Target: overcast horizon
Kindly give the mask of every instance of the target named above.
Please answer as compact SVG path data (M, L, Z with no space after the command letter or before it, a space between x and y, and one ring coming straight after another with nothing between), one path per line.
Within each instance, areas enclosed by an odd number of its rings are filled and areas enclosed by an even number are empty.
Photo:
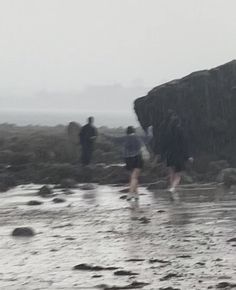
M0 74L1 78L0 89L1 111L21 110L32 111L72 111L110 114L114 112L121 114L133 115L132 104L135 99L145 94L154 87L170 80L180 78L194 71L205 69L209 69L230 61L236 58L236 23L235 19L236 1L232 0L177 0L53 0L0 0Z

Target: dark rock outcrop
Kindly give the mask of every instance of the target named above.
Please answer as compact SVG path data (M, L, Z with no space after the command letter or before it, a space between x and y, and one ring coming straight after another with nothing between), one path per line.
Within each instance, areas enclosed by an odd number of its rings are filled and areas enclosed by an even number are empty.
M153 141L155 153L159 152L158 143L159 127L169 109L173 110L180 116L188 138L191 153L198 157L203 154L208 155L213 159L217 160L221 159L228 160L236 165L236 82L236 60L215 68L193 73L179 80L175 80L159 86L150 91L147 96L139 98L135 101L134 108L141 125L145 131L149 126L153 126L153 131L154 137Z

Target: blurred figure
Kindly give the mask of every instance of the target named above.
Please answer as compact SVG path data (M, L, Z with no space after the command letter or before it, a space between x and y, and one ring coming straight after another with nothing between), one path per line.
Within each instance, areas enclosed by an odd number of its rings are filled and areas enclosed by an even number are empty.
M124 146L124 154L126 165L126 169L130 171L131 172L130 179L129 192L129 196L127 200L137 200L139 199L138 192L138 188L139 178L141 171L143 167L143 162L141 150L142 148L142 143L138 136L135 133L135 129L131 126L129 126L126 131L126 134Z
M172 114L167 125L165 134L161 137L164 138L161 142L162 142L162 158L166 159L167 166L169 169L169 179L170 185L169 192L175 192L176 188L179 184L181 180L181 172L185 170L185 165L188 160L193 162L193 158L189 156L187 141L184 134L184 131L181 125L181 122L177 115Z
M89 165L91 163L93 151L94 151L94 144L98 134L97 135L97 130L95 126L94 125L94 119L93 117L89 117L88 119L88 123L84 126L82 127L79 136L80 134L80 142L82 150L81 159L82 164L85 166Z

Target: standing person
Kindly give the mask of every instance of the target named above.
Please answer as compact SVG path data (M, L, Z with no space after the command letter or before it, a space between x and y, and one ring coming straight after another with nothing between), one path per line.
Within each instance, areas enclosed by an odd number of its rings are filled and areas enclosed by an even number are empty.
M88 119L88 123L84 126L82 127L79 136L80 134L80 142L82 150L81 161L84 166L90 165L91 161L94 148L94 143L97 137L97 130L95 126L94 125L94 119L93 117L89 117Z
M126 135L124 145L124 154L126 165L126 169L130 171L131 173L130 177L129 192L129 196L128 200L138 200L139 196L138 195L138 186L139 178L141 171L143 167L143 161L141 152L142 144L141 140L138 137L135 133L135 129L131 126L129 126L126 131Z
M169 167L169 180L170 184L169 191L174 193L181 180L181 172L185 170L185 165L188 160L193 162L193 158L189 156L187 142L185 137L183 128L182 128L180 119L174 114L170 119L168 126L167 124L166 133L164 137L162 152L167 163L167 167Z

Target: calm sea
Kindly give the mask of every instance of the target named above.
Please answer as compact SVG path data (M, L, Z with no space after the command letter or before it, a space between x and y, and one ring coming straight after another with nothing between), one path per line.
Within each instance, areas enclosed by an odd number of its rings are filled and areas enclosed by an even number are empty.
M113 112L105 113L107 112L101 113L102 112L96 113L77 112L75 111L72 112L68 111L52 111L54 112L46 111L34 111L4 110L0 110L0 123L9 123L18 125L22 126L27 125L46 125L51 126L61 124L66 124L71 121L75 121L84 124L87 118L87 117L91 115L95 117L95 121L97 126L118 127L124 127L130 125L138 125L136 118L135 113L132 112L128 113L121 113Z

